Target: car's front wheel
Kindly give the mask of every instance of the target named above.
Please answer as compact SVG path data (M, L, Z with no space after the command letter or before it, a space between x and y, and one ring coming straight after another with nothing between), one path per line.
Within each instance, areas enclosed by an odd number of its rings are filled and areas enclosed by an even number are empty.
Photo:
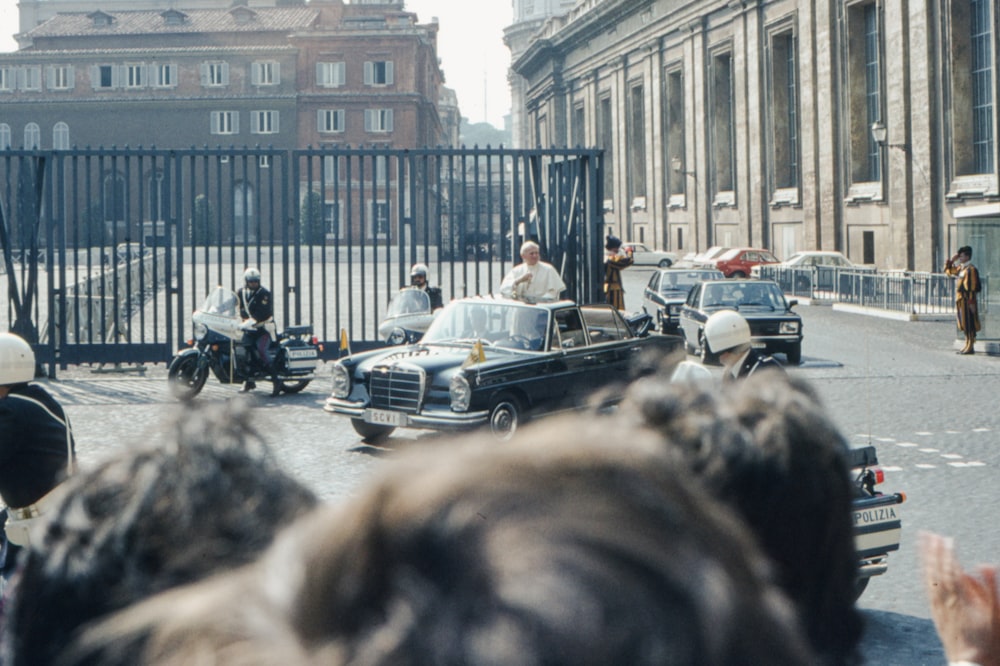
M491 434L498 440L507 441L514 435L521 421L521 406L517 399L509 394L502 394L493 401L489 416L489 426Z
M801 362L801 344L797 344L793 347L789 348L786 352L786 358L789 365L798 366Z
M728 277L738 279L746 278L747 277L745 272L737 270L737 271L732 272Z
M667 268L671 266L672 264L671 260L666 258L664 258L659 261L658 266L661 268Z
M703 364L704 365L714 365L718 364L718 357L710 351L708 343L703 334L699 334L699 347L698 351Z
M360 435L365 442L370 443L377 443L385 440L395 430L395 426L387 426L369 423L360 418L352 418L351 423L356 433Z

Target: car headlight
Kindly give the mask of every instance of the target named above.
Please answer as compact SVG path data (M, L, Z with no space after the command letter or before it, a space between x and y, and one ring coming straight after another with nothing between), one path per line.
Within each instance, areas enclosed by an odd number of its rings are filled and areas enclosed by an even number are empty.
M208 328L205 324L201 323L194 323L194 336L196 340L200 340L204 338L208 333Z
M347 368L342 363L338 362L333 365L332 372L333 383L332 396L338 398L346 398L349 396L351 387L350 374Z
M450 384L449 391L451 402L451 410L458 412L466 412L470 404L472 391L469 383L464 374L458 373L452 377Z
M789 321L785 322L782 322L780 326L780 334L794 334L798 333L799 329L799 322L793 321Z

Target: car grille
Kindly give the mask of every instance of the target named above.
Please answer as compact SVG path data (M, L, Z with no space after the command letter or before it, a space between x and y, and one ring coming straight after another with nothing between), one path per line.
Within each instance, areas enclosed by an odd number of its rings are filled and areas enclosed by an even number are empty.
M410 413L415 413L419 411L422 400L425 374L419 369L408 367L385 365L373 367L371 374L369 390L372 408L399 410Z
M751 324L752 336L772 336L779 335L781 323L778 321L769 321L767 322L755 322Z

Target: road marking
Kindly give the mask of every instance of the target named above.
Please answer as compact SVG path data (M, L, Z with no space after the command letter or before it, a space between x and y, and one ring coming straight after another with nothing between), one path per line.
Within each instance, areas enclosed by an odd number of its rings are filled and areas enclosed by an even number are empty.
M981 427L977 428L973 428L972 432L991 432L992 430L991 428Z
M948 453L944 454L940 454L942 458L951 459L961 459L965 457L960 454L955 454Z
M904 448L909 448L918 446L918 444L913 442L897 442L897 446Z
M898 472L903 470L903 468L902 467L894 466L881 466L883 470L883 471L890 472Z
M916 431L918 432L914 433L915 435L922 436L930 436L934 433L927 431Z
M919 463L915 465L918 469L934 469L938 466L932 464L920 463Z
M934 448L926 447L925 448L917 449L921 452L926 453L937 453L941 450Z

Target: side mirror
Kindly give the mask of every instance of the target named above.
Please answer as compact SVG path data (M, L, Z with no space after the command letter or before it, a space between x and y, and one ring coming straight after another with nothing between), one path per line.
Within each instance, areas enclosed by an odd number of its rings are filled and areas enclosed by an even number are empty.
M788 305L789 309L790 309L798 305L799 301L796 299L792 299L788 301Z

